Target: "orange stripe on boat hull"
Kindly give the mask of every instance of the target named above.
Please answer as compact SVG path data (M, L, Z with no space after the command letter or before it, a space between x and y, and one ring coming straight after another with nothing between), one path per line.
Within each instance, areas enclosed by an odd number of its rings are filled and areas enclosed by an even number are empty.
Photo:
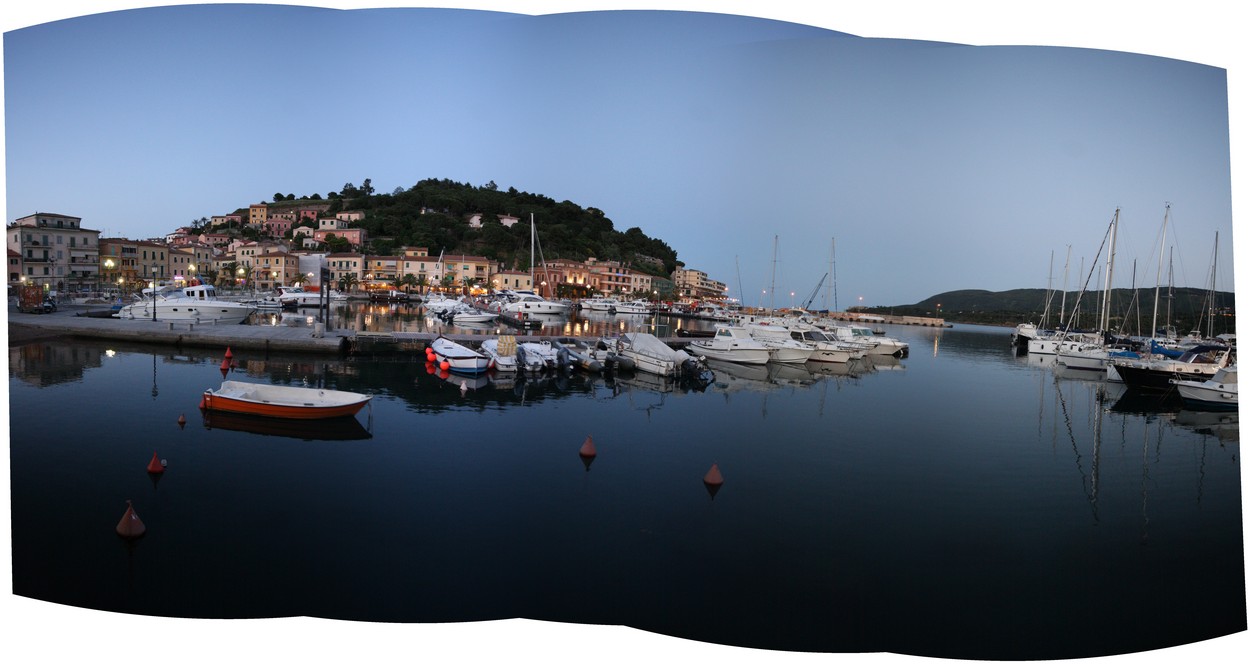
M297 406L247 401L205 393L201 407L206 410L230 412L289 419L324 419L354 415L362 409L368 400L350 404L331 406Z

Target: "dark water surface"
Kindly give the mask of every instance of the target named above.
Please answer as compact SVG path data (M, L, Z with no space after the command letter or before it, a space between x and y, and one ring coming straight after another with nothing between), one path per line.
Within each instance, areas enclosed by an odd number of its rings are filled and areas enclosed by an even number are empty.
M646 377L571 376L513 381L442 379L412 357L328 358L239 353L232 379L366 392L376 398L353 422L299 428L200 416L199 394L221 382L219 352L86 341L33 343L9 348L13 592L24 597L101 611L192 618L307 616L377 622L460 622L512 618L627 626L686 639L772 650L901 653L952 658L1045 659L1119 654L1185 644L1246 630L1238 415L1189 412L1170 400L1143 399L1114 385L1060 376L1045 363L1011 353L1003 328L889 328L912 345L910 357L873 364L762 370L716 364L717 381L701 392ZM113 532L130 499L148 530L143 539L127 544ZM726 481L714 495L701 480L714 462ZM599 453L588 468L577 453L588 434ZM145 471L154 451L169 464L157 481Z

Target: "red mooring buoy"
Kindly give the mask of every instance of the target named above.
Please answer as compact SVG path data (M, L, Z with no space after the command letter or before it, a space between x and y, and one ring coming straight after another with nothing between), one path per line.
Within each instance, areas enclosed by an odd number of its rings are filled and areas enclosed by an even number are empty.
M579 456L586 458L593 458L597 456L597 452L592 437L588 434L579 451Z
M722 475L716 463L713 463L710 469L703 479L704 483L710 486L718 487L724 483Z
M127 508L116 528L117 535L127 538L137 538L142 536L145 532L146 528L133 509L132 502L127 500Z
M231 364L229 358L224 359L219 368L224 372L229 371Z
M232 352L230 347L228 347L225 353L225 358L228 360L232 358L233 356Z
M164 473L165 468L155 451L154 450L153 456L147 467L147 472L155 474Z

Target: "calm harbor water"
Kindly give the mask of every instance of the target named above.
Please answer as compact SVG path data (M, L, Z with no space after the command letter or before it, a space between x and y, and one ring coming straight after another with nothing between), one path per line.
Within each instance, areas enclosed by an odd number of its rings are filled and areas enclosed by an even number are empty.
M38 342L9 348L14 593L23 597L112 612L193 618L308 616L360 621L437 623L515 618L631 627L684 639L773 650L900 653L951 658L1042 659L1109 655L1181 645L1246 630L1238 415L1189 412L1170 399L1142 398L1115 385L1058 375L1052 366L1009 350L1007 329L960 326L952 329L889 327L889 333L911 343L910 358L844 366L755 369L716 363L716 382L700 391L646 377L572 375L520 380L441 378L418 357L327 357L237 354L231 379L361 391L376 397L354 420L329 426L259 426L253 421L201 416L200 392L221 382L220 353L108 342ZM420 316L352 310L338 324L373 330L431 324ZM113 531L129 499L149 530L141 540L125 543ZM726 481L714 494L701 481L714 462ZM145 471L154 451L169 464L158 480ZM599 453L587 466L577 452L589 434Z

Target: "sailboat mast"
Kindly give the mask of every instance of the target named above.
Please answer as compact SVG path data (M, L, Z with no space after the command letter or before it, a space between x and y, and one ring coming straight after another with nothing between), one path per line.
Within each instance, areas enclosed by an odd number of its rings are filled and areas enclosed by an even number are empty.
M1207 309L1207 324L1207 339L1213 338L1213 323L1215 316L1215 311L1216 271L1216 267L1218 256L1218 232L1216 230L1212 261L1211 282L1209 293L1209 303Z
M533 287L534 279L534 252L536 232L534 222L534 216L531 212L531 255L530 266L531 288Z
M774 248L772 272L772 282L770 286L770 310L775 311L775 283L777 259L777 248L778 236L774 235Z
M1068 286L1068 280L1071 249L1071 245L1068 245L1066 258L1065 258L1063 291L1061 297L1061 307L1059 315L1059 323L1060 327L1065 327L1066 293Z
M1170 209L1170 204L1165 205L1165 214L1161 239L1158 266L1156 274L1156 284L1154 308L1152 318L1152 322L1151 337L1154 338L1157 333L1157 328L1158 304L1163 261L1164 250L1166 243L1166 236L1167 226Z
M1109 331L1109 324L1111 300L1111 288L1114 265L1116 234L1118 227L1119 208L1117 208L1112 224L1111 230L1110 247L1107 260L1105 282L1100 323L1100 331L1105 332Z
M826 284L825 303L825 310L828 312L836 309L836 273L835 268L836 264L835 260L836 254L836 238L833 238L831 246L830 269L830 273L833 277L830 283ZM831 286L835 289L834 304L834 309L830 309L829 295Z

